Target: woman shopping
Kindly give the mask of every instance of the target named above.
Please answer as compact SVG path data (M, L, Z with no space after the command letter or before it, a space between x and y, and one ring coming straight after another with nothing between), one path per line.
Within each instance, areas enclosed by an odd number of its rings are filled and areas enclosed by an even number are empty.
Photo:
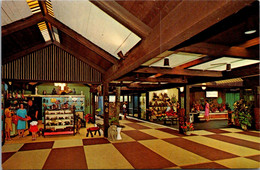
M26 122L25 118L27 117L27 113L26 108L25 110L23 104L21 104L20 107L21 108L17 110L17 116L19 116L19 118L17 126L18 133L19 137L24 137L24 131L26 128Z

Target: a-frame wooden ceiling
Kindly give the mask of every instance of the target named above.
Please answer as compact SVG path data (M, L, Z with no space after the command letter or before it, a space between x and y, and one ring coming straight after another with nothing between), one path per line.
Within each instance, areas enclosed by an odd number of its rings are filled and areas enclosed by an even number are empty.
M259 64L248 66L243 68L245 72L241 73L240 69L233 69L229 72L205 71L187 69L193 66L221 57L227 56L251 59L259 59L259 1L252 0L236 1L229 0L211 1L188 1L182 0L170 1L146 1L133 0L129 1L90 1L95 5L140 37L142 40L123 56L119 60L72 29L57 19L49 15L46 5L46 1L38 1L41 8L41 13L36 13L24 19L2 26L2 58L4 63L14 60L36 50L43 48L52 43L92 66L93 67L103 73L103 78L104 82L118 81L122 83L125 81L133 82L137 81L146 82L168 82L168 85L146 85L152 87L177 86L189 83L189 84L212 80L227 79L227 78L248 76L252 75L259 76ZM194 53L205 55L202 58L188 62L174 68L153 68L141 65L167 51L170 51L173 53L183 52ZM51 40L50 42L45 42L40 32L37 28L37 24L42 21L46 22ZM245 35L244 32L249 29L257 29L256 33L249 35ZM59 42L55 40L54 28L58 28ZM127 87L139 88L140 85L133 84ZM142 84L142 89L146 86Z

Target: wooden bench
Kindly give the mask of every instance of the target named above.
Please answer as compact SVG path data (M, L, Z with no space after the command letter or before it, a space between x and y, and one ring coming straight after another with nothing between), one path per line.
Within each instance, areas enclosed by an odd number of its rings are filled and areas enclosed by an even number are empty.
M99 127L91 127L87 129L87 132L86 136L87 138L90 132L91 136L92 137L93 137L93 133L92 133L94 130L95 134L94 134L95 136L97 131L99 134L99 136L101 136L100 129Z

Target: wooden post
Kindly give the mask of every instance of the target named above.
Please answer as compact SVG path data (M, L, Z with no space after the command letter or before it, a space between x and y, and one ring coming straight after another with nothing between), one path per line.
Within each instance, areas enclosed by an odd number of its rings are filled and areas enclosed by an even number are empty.
M116 110L115 117L119 120L120 106L120 98L121 88L120 87L116 87Z
M187 85L185 87L185 113L186 121L190 120L189 119L190 109L190 87L191 86Z
M146 92L146 120L149 121L149 112L147 112L147 109L149 109L149 92Z
M96 123L95 118L96 113L95 112L96 108L95 110L95 93L91 93L91 106L93 121L93 123Z
M256 95L255 101L254 116L253 118L255 122L255 130L258 130L259 132L260 128L260 105L259 107L260 103L259 104L260 100L260 86L257 86L256 88L256 92L255 97Z
M108 137L109 120L109 83L105 82L103 85L103 100L104 100L103 104L104 120L104 137Z

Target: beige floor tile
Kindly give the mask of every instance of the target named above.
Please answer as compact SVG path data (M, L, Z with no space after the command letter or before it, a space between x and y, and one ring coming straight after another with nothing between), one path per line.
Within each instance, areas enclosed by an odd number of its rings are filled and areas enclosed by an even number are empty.
M260 137L253 136L237 133L231 133L227 134L222 134L230 137L232 137L245 140L249 141L254 142L260 143Z
M127 161L115 147L111 144L104 144L100 145L94 145L84 146L84 152L85 150L87 164L89 169L133 169L132 165Z
M165 169L181 169L181 168L177 166L178 167L174 167L164 168Z
M54 143L53 148L59 148L68 147L79 146L83 146L83 144L82 139L72 139L68 140L56 140Z
M145 122L143 123L138 123L138 124L146 126L154 129L157 128L164 128L165 126L152 123Z
M112 143L116 143L127 142L136 141L134 139L123 133L121 133L122 140L110 141Z
M232 169L236 168L239 169L252 168L256 168L254 169L258 168L259 170L260 166L260 162L259 162L249 159L241 157L237 157L239 158L226 159L217 161L214 161L228 168L232 168Z
M205 130L195 130L191 132L193 133L191 134L202 135L209 135L216 134Z
M42 150L25 151L21 151L16 153L10 158L5 162L2 164L3 169L42 169L45 162L51 150L52 149L40 149Z
M23 143L20 143L16 144L6 144L2 146L2 150L3 154L5 152L15 152L19 150L23 145Z
M136 129L126 125L123 126L125 126L122 130L122 131L129 130L136 130Z
M231 132L242 132L242 130L241 129L233 128L223 128L220 130L223 130Z
M144 130L139 130L145 133L160 139L171 138L177 137L179 136L172 135L168 133L153 129L142 129Z
M149 148L160 155L172 162L178 166L200 163L210 162L211 161L198 155L188 151L176 146L162 140L158 140L160 139L156 140L149 140L137 141L140 143Z
M218 140L212 139L207 137L199 136L191 136L189 137L185 137L186 139L202 144L224 151L237 155L242 156L256 155L260 154L260 151L253 149L241 146L236 145L226 142L225 142Z

